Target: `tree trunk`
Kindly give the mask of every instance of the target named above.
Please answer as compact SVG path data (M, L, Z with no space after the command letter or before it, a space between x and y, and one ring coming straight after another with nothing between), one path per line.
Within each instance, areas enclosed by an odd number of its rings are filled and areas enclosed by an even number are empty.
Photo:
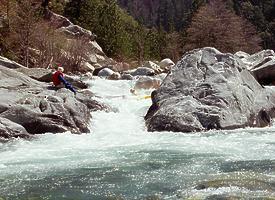
M6 13L7 11L7 24L9 29L10 25L10 0L7 0L7 8L6 6L7 10Z

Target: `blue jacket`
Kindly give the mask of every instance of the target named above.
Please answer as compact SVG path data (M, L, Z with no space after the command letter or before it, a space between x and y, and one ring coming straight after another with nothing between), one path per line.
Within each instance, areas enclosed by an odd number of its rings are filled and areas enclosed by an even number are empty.
M76 91L70 83L65 80L63 76L59 75L58 78L65 86L65 88L70 90L71 91L75 94L76 94Z

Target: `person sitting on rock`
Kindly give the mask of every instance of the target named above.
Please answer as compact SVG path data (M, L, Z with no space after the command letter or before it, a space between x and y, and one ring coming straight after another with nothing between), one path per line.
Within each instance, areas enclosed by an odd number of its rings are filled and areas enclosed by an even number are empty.
M57 71L53 74L52 81L53 79L53 83L56 89L59 89L65 87L65 88L70 90L71 91L76 95L76 91L71 84L64 79L64 73L63 75L64 68L62 67L58 67Z

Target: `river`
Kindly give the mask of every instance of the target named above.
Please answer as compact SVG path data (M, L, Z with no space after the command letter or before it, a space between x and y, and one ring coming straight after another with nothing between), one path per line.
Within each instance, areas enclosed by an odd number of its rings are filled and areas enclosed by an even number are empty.
M143 118L152 101L143 97L150 94L150 91L141 91L138 96L133 96L129 91L133 84L131 81L110 81L98 79L89 82L92 91L98 96L98 100L108 104L117 112L94 112L91 121L90 134L74 135L67 133L54 135L50 133L42 135L31 141L18 139L0 145L0 200L38 200L42 199L53 200L82 200L149 199L217 199L234 197L244 199L263 199L275 197L275 127L260 129L250 128L231 131L214 131L188 134L184 133L160 132L148 133Z

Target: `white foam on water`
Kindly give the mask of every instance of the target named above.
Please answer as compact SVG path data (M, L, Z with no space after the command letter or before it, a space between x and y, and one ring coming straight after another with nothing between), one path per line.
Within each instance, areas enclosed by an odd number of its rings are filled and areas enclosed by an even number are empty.
M57 134L48 133L37 137L37 139L29 141L25 140L16 140L4 144L0 144L0 178L10 175L17 175L22 176L26 173L35 173L45 176L54 171L60 171L68 169L74 169L86 167L91 168L117 166L131 166L146 160L146 156L151 156L151 152L160 152L161 156L163 152L171 152L163 155L174 156L173 152L179 152L183 155L205 155L200 158L194 158L189 166L181 167L181 163L176 169L171 169L171 173L186 176L189 174L203 173L204 165L209 164L209 160L222 159L226 161L265 160L274 160L275 144L275 127L270 127L262 129L240 129L232 131L212 131L201 133L185 133L157 132L151 133L147 132L143 118L151 104L151 100L143 97L150 95L151 91L146 90L142 91L136 96L130 93L130 88L134 86L132 81L114 81L98 79L90 82L91 90L98 96L97 100L104 102L114 108L118 112L106 112L100 111L92 113L91 126L91 134L75 135L69 133ZM213 173L214 168L208 167L206 173ZM164 177L166 170L159 173L160 178ZM160 156L158 162L164 162Z

